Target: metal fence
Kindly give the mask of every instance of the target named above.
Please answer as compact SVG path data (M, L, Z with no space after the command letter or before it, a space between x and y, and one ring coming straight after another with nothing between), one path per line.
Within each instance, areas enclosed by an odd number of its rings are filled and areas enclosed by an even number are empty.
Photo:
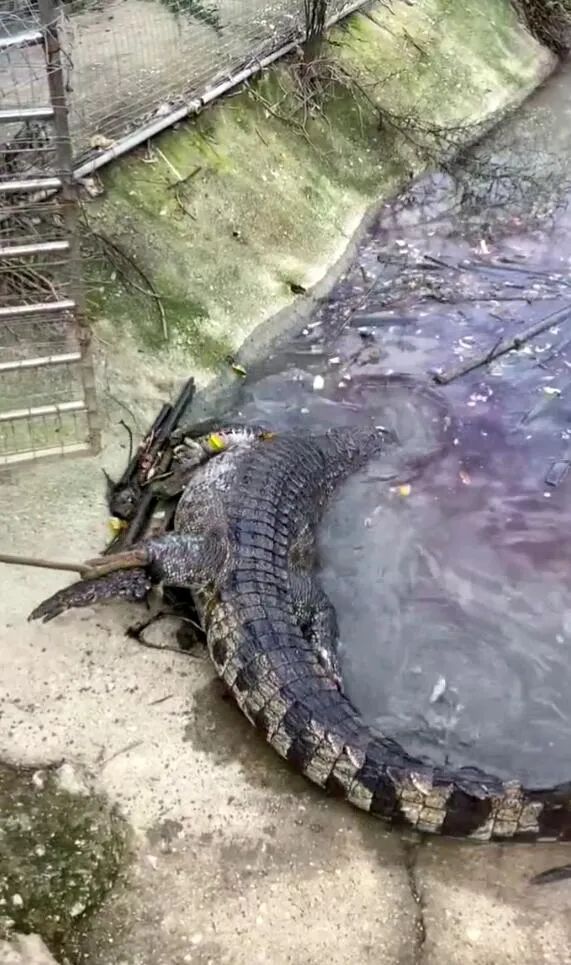
M106 160L125 139L142 141L148 128L151 134L212 98L212 93L232 84L305 37L304 0L59 0L59 27L62 44L70 129L76 168L104 154ZM4 57L4 88L0 80L0 105L10 85L20 107L36 105L42 85L41 51L31 48L19 49ZM35 30L38 14L35 0L0 0L0 38ZM328 0L328 15L331 22L362 3Z
M189 114L287 52L306 37L306 6L313 0L0 0L0 466L32 457L99 448L99 433L88 332L83 313L75 187L78 178ZM328 0L329 24L362 5L363 1Z
M14 30L0 37L0 207L0 467L32 458L97 450L100 444L88 331L84 318L80 269L77 203L57 19L52 0L41 0L33 21L28 18L25 29ZM18 95L23 89L29 94L25 102Z

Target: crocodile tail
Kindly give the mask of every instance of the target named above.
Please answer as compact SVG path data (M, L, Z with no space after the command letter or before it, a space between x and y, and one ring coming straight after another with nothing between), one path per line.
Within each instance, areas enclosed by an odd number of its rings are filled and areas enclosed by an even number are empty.
M551 789L527 790L518 781L504 781L477 768L432 767L411 757L396 743L387 738L373 737L364 753L353 752L353 761L361 763L349 785L343 788L344 796L352 803L398 826L412 827L419 831L480 841L571 841L571 783L561 784ZM335 790L337 763L327 783L328 788ZM349 747L344 747L343 757L351 756Z
M523 794L527 804L537 811L537 839L545 841L571 841L571 782L564 782L550 789L532 790L525 790Z
M562 784L550 790L525 790L519 782L504 781L477 768L434 767L409 755L396 741L373 732L365 723L351 703L322 671L315 668L310 678L303 675L284 684L257 712L244 691L233 693L249 719L263 731L274 749L310 780L333 795L342 797L355 806L395 825L429 833L466 838L476 841L499 840L571 840L571 784Z

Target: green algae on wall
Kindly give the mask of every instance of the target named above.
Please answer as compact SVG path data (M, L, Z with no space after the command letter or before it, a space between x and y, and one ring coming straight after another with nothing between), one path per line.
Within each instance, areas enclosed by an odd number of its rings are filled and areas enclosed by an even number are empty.
M474 137L479 125L523 99L550 70L554 59L522 28L508 0L420 0L413 6L397 0L389 11L383 4L348 19L332 31L300 99L302 65L295 58L273 67L258 80L105 171L103 197L85 204L87 222L99 237L98 243L86 232L86 249L96 255L86 259L91 315L112 375L126 395L151 396L191 370L202 381L227 366L227 359L259 324L294 301L294 291L311 286L340 255L367 206L389 194L435 159L435 153Z

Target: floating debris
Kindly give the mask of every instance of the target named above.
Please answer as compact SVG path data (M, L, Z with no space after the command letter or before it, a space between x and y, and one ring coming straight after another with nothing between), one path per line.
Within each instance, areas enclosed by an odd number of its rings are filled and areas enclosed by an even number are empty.
M411 485L407 483L396 486L390 487L390 491L397 494L402 497L405 498L409 496L411 492Z
M545 477L545 482L546 484L555 488L565 479L568 474L571 463L567 460L559 460L552 463Z
M428 701L432 704L436 703L444 694L446 690L447 686L447 682L445 677L440 676L434 686L432 692Z

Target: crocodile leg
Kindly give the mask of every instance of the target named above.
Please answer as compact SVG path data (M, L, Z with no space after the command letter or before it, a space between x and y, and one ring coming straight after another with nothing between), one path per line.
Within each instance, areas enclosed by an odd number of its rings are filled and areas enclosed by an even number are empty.
M112 555L96 558L86 562L89 578L96 578L114 572L126 570L143 566L149 570L153 583L162 583L180 587L201 586L211 578L213 573L217 573L225 562L227 551L227 542L221 530L213 528L203 534L197 535L170 532L157 537L142 541L129 550Z
M338 635L337 619L335 609L319 583L307 572L294 571L289 574L290 593L299 625L305 639L313 645L319 661L331 676L341 685L341 670L337 655Z

